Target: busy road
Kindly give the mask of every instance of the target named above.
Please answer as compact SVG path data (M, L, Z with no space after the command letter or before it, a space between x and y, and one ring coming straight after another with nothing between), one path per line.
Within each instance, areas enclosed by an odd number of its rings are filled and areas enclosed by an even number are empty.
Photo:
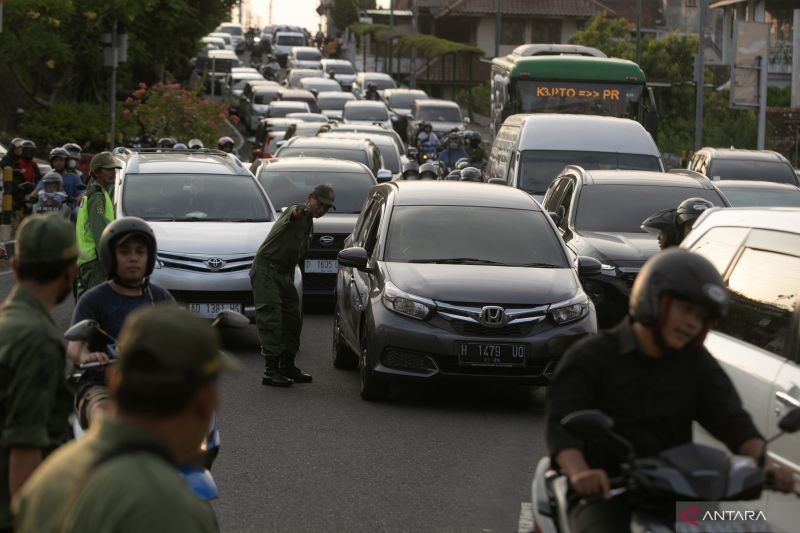
M427 387L405 384L395 388L391 403L366 403L358 397L358 373L333 369L330 360L332 303L324 299L307 300L299 364L315 377L313 383L284 390L263 387L259 381L263 368L254 327L223 331L225 347L238 357L245 368L239 373L225 376L222 381L220 418L222 449L213 471L221 496L214 504L222 531L234 533L269 531L374 531L378 530L473 531L517 531L522 501L530 501L530 482L537 459L544 454L543 425L544 389L480 385L469 386ZM74 305L71 298L56 308L53 314L59 331L68 328ZM0 272L0 299L6 297L14 282L9 270Z

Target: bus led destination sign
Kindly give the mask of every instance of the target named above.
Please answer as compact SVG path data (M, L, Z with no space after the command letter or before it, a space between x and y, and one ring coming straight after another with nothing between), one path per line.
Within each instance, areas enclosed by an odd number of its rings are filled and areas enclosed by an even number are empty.
M554 86L535 86L535 93L536 97L578 98L586 98L608 100L621 100L621 91L618 89L596 87L588 88L581 88L573 87L552 85Z

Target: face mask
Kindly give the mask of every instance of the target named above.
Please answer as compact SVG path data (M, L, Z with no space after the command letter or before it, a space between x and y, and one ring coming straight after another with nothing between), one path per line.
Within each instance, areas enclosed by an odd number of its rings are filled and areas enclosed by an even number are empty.
M77 161L73 159L69 159L67 163L67 167L71 169L73 169L77 167Z

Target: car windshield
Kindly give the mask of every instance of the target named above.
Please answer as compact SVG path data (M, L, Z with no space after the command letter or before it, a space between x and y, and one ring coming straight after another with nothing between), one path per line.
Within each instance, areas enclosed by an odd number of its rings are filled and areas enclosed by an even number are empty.
M246 77L235 81L233 86L232 89L235 90L244 90L244 89L248 82L252 81L254 79L260 79L260 75L259 78L251 77Z
M297 147L291 146L282 148L276 156L281 158L286 157L324 157L359 162L369 166L365 150L350 150L343 148L315 147Z
M461 110L455 107L445 106L440 107L426 106L421 108L417 112L416 119L421 121L442 122L462 122Z
M723 193L733 207L800 207L800 190L784 189L777 190L724 188Z
M765 181L794 184L798 184L798 179L791 166L783 162L743 160L735 160L717 159L712 161L707 175L713 179L730 180L744 180Z
M301 84L305 90L315 90L320 93L325 92L342 92L341 86L337 82L329 83L326 81L319 81L306 79L301 82Z
M304 61L318 61L321 59L321 55L319 51L298 51L296 54L296 59Z
M325 134L324 137L339 138L346 138L370 140L377 146L383 160L383 167L396 174L401 172L400 164L400 155L393 140L386 138L373 139L370 134L365 134L361 136L351 133L345 133L342 135L337 134L337 128L330 134Z
M346 103L355 98L327 97L323 94L321 94L318 99L318 104L321 109L328 110L343 110Z
M614 169L661 171L658 158L654 156L635 154L558 150L528 150L521 153L518 177L519 187L530 194L544 194L552 181L566 165L578 165L587 170Z
M282 105L280 106L270 105L268 112L268 117L280 118L285 117L288 113L305 112L309 111L307 105L303 105L303 102L298 102L296 106L286 106Z
M724 205L718 193L714 190L695 188L629 184L614 184L612 185L596 185L583 188L578 201L575 223L576 230L616 233L642 233L641 224L649 216L664 209L675 207L688 198L701 197L718 206Z
M343 118L346 120L373 121L381 122L389 119L388 110L383 106L352 106L352 105L345 108Z
M207 68L210 72L221 73L226 72L224 73L230 72L233 67L239 67L241 63L238 59L224 58L220 58L206 57L202 68Z
M390 106L396 108L410 108L415 101L429 98L424 93L400 93L398 94L393 94L389 99Z
M333 213L360 213L361 209L365 202L369 190L376 183L371 173L366 169L361 172L289 171L271 171L267 165L259 175L258 179L276 210L296 204L304 204L310 191L317 185L323 183L330 184L336 193L336 209Z
M248 176L204 174L128 174L125 180L124 191L122 199L122 210L125 216L135 216L151 221L218 221L233 222L242 221L265 222L271 220L269 208L262 193L253 179Z
M355 70L353 66L348 64L328 64L325 69L328 73L341 74L350 75L355 74Z
M367 77L364 83L365 87L371 83L375 85L377 90L382 90L392 88L396 88L396 84L393 79L389 78L373 78Z
M283 46L302 46L306 45L304 36L296 35L279 35L275 44Z
M504 266L549 266L561 268L570 268L563 249L545 214L539 211L485 207L443 206L398 206L393 211L389 226L384 257L386 262L399 262L485 264Z
M224 27L220 27L215 31L226 33L232 35L241 36L243 33L241 27L237 26L226 26Z

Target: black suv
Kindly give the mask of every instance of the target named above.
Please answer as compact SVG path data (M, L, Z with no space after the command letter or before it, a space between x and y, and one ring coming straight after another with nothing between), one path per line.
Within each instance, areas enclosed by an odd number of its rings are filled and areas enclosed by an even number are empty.
M703 147L694 154L687 168L705 175L714 180L737 180L766 181L791 184L800 186L800 181L789 161L782 155L774 151L766 150L727 149Z
M601 273L583 280L584 288L597 306L599 327L606 328L618 322L627 312L629 294L635 277L647 259L659 251L657 240L641 228L642 221L659 210L676 207L685 199L695 197L705 198L718 206L729 206L728 202L710 181L702 175L685 170L666 173L632 170L598 170L588 171L579 166L570 165L551 183L542 202L543 208L550 213L568 247L577 255L593 257L602 263Z

